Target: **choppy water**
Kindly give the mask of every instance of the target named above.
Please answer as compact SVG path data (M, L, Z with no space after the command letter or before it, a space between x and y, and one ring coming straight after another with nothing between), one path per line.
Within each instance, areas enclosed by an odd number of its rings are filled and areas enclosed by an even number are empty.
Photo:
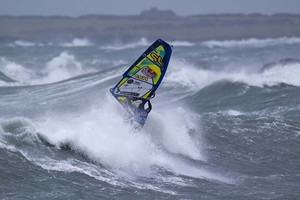
M125 112L108 91L119 79L121 75L152 42L145 39L130 43L123 43L119 41L108 43L76 38L74 40L57 43L42 43L31 41L0 41L0 199L185 199L300 199L300 121L300 38L283 38L259 40L255 39L236 41L208 41L200 43L169 41L174 46L169 68L153 102L153 109L142 132L136 132L124 122Z

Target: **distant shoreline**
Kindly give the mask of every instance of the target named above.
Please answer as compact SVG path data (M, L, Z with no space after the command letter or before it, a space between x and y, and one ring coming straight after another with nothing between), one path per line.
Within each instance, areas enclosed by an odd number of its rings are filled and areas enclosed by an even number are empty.
M283 14L263 15L258 13L250 14L212 14L208 15L178 16L169 11L156 11L154 12L146 11L140 15L131 16L93 15L87 15L78 17L58 16L0 16L0 40L16 40L20 39L24 40L43 41L63 40L83 37L98 40L104 40L108 41L118 39L125 41L143 37L153 40L159 38L163 38L167 40L173 40L199 42L209 40L226 40L255 38L262 39L267 38L290 37L300 37L300 15L294 14Z

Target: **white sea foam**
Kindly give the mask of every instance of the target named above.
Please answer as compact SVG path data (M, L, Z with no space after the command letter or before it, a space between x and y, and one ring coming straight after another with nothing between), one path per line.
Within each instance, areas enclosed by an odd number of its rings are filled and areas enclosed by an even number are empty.
M151 43L145 38L141 38L139 41L130 43L124 43L120 41L115 41L114 44L100 47L101 49L106 50L120 50L131 49L139 47L146 47L150 45ZM171 45L179 47L190 47L195 45L195 43L193 43L186 41L174 41L169 43L171 44Z
M217 71L202 69L200 69L193 65L184 61L176 59L171 60L169 70L164 80L166 85L172 86L176 85L193 91L197 91L215 82L224 80L236 82L243 82L253 86L263 87L264 86L273 86L282 83L288 84L296 86L300 86L300 79L297 77L300 73L300 63L285 64L285 65L278 64L271 68L267 69L261 73L250 73L242 68L240 71Z
M161 113L152 113L155 118L164 118L164 120L156 124L159 128L153 128L152 124L157 122L150 116L144 129L141 133L133 131L131 126L125 123L123 116L119 114L124 112L120 105L111 99L109 94L103 99L101 107L92 109L86 113L81 113L77 116L65 116L50 115L45 117L44 121L39 122L40 132L53 144L58 146L65 143L69 144L78 151L83 153L96 162L100 163L115 173L124 176L132 178L137 176L148 177L160 177L155 169L157 167L172 171L173 173L199 178L210 179L225 182L232 182L229 179L216 173L199 168L191 164L187 164L184 159L179 158L175 155L179 154L191 159L206 160L198 143L200 135L191 136L188 129L197 128L197 119L192 116L182 108L175 110L165 109L161 109Z
M44 46L44 44L40 43L36 43L22 40L18 40L12 43L8 44L8 46L14 47L18 46L25 47L42 46Z
M82 47L91 46L94 44L92 43L86 38L75 38L71 41L73 42L65 43L63 43L62 46L67 47Z
M214 72L207 70L197 69L196 67L189 63L183 60L179 60L175 58L173 58L170 62L170 66L167 73L165 78L164 79L165 84L171 86L178 85L178 86L193 90L197 90L206 86L214 82L220 78L216 77Z
M21 65L14 62L9 61L4 58L0 58L0 71L10 78L16 81L18 81L11 83L4 82L0 85L7 85L5 86L14 85L29 85L50 83L64 80L80 75L96 71L91 68L82 66L81 62L77 61L74 55L64 51L60 53L57 57L52 58L51 60L46 63L45 68L40 71L33 71L28 69Z
M8 60L4 58L0 58L0 71L6 75L8 77L12 79L20 82L20 84L28 83L32 79L33 73L28 69L21 65L14 62L8 61ZM17 83L3 83L3 85L8 85L15 84Z
M101 65L99 66L105 65L116 66L128 64L129 63L124 60L114 60L98 59L93 59L91 62L92 65Z
M44 71L44 77L38 80L32 82L41 83L49 83L64 80L69 78L87 73L92 71L93 70L87 68L87 67L83 68L82 64L78 61L76 59L73 55L68 53L69 52L61 52L59 56L55 57L46 64L46 68Z
M13 47L19 46L22 47L31 47L38 46L42 47L46 45L50 46L54 46L71 47L83 47L92 46L94 45L89 39L85 38L74 38L72 41L63 43L55 43L51 42L45 43L40 43L28 41L22 40L17 40L12 43L8 44L8 46Z
M220 41L214 40L203 42L202 44L209 47L209 48L220 47L228 48L247 47L262 47L279 45L290 44L300 44L300 38L294 37L283 37L279 38L259 39L254 38L239 40L230 40Z
M240 111L236 110L233 110L229 109L231 110L222 111L223 114L229 115L234 117L244 115L244 113Z
M140 189L145 189L157 191L174 195L177 194L173 191L169 190L146 183L141 183L134 180L136 179L126 179L122 178L119 174L114 173L106 169L94 164L81 161L71 158L64 160L55 159L43 156L38 157L36 156L28 156L25 152L21 152L26 158L45 169L48 170L60 171L69 173L70 172L77 172L94 178L98 180L103 181L115 186L120 186L124 188L128 187L132 187ZM181 181L171 179L172 183L177 183L183 185ZM0 147L1 149L1 142Z
M161 112L156 113L152 113L154 120L149 122L150 126L148 127L155 127L154 129L147 130L152 133L151 135L153 139L159 144L164 146L168 152L172 152L172 153L184 155L196 160L201 160L205 161L206 159L205 155L201 152L201 148L202 144L198 143L200 141L189 135L189 130L197 129L197 124L199 124L199 116L198 116L187 111L181 107L176 108L170 108L171 112L165 110L161 110ZM172 137L170 137L170 133L172 133ZM160 128L157 131L155 128Z
M131 43L126 43L124 44L123 42L119 41L115 41L114 44L100 47L101 49L106 50L118 50L118 51L120 50L131 49L139 47L145 47L150 45L150 44L147 40L146 38L141 38L139 41Z
M227 76L229 80L247 83L247 84L255 86L263 87L264 86L272 86L277 85L281 83L283 83L296 86L300 86L300 78L299 80L298 76L300 73L300 63L295 63L297 64L289 64L283 65L279 64L272 68L270 68L266 70L262 73L248 73L243 71L239 72L235 72L230 74L223 74L223 76Z
M296 86L300 86L300 81L299 77L300 71L300 63L296 63L294 64L280 65L280 64L272 68L266 70L258 77L262 79L260 80L259 80L255 77L253 77L252 81L250 78L249 82L255 84L259 84L274 85L280 83L284 83Z
M190 47L196 45L196 44L191 42L185 41L172 41L174 42L170 42L170 44L176 47Z

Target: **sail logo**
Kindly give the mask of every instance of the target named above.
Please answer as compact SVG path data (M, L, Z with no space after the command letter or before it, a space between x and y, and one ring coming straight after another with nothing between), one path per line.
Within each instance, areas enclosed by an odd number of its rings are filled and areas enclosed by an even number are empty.
M144 76L137 74L135 74L134 77L141 80L146 81L148 81L148 78Z
M155 62L161 65L162 66L163 66L162 57L154 52L151 52L150 55L154 62Z
M133 80L134 79L130 79L127 81L127 85L126 83L125 87L131 84L133 84L139 86L141 85L141 82Z
M152 79L156 77L157 76L156 72L152 69L148 67L146 67L142 69L141 72L148 77Z

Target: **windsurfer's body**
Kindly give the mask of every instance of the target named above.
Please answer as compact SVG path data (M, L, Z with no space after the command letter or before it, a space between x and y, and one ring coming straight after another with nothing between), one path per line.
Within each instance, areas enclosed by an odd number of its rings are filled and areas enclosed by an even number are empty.
M144 125L148 116L148 115L152 109L152 107L151 103L149 99L145 102L139 99L131 98L133 99L128 99L127 105L128 107L129 112L131 116L130 117L134 123L138 124L138 125L141 129ZM145 104L148 104L147 108L145 108Z
M153 44L149 46L143 54L124 72L122 79L110 90L112 94L116 99L128 112L128 114L125 119L128 122L137 125L141 128L144 124L152 108L151 104L149 99L154 97L154 93L158 88L166 72L168 66L172 51L172 46L160 39L157 39Z
M143 127L149 114L152 109L152 105L150 101L150 98L152 98L156 95L155 94L154 92L153 95L149 98L142 100L142 99L131 96L127 96L122 102L122 105L125 107L129 114L128 118L131 120L128 120L132 123L134 123L138 124L138 127L141 128ZM113 89L111 87L110 92L113 93ZM147 108L145 108L145 104L149 104L147 106Z
M140 125L140 127L143 127L145 123L148 116L148 115L152 109L152 106L150 100L146 100L148 101L145 103L140 103L140 105L134 109L134 121ZM148 108L145 108L145 104L148 103Z

